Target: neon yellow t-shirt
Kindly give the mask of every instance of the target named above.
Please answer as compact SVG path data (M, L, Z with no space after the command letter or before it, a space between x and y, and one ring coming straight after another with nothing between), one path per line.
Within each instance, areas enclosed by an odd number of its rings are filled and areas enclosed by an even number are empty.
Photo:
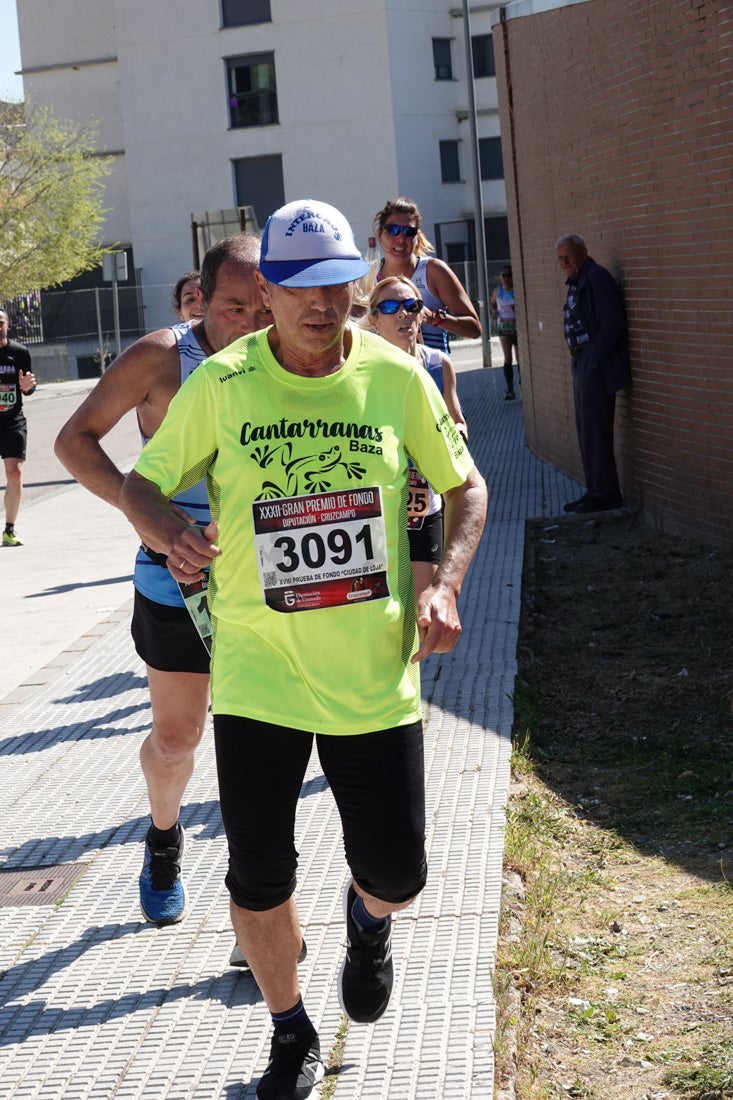
M352 348L343 366L333 375L308 379L283 370L270 350L266 330L243 338L201 365L172 400L166 418L137 461L136 470L169 497L207 473L212 516L218 522L220 555L212 566L209 595L215 637L212 658L212 710L218 714L232 714L335 736L364 733L416 721L421 715L418 667L408 662L417 645L407 526L408 453L440 493L463 483L474 465L434 383L416 361L379 338L352 327Z

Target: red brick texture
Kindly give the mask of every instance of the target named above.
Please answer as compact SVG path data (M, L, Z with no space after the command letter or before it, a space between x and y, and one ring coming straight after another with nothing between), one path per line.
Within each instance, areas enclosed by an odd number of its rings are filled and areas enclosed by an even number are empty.
M565 232L582 233L592 257L612 271L623 287L629 315L633 384L617 403L617 459L624 493L658 528L720 544L733 544L733 5L729 0L591 0L495 25L494 36L522 374L526 434L532 451L583 482L574 426L569 360L562 333L563 280L555 263L555 240Z

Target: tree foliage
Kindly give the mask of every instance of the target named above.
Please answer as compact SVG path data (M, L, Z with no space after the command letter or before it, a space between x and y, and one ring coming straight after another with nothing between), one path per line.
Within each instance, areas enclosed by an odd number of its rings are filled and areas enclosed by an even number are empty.
M0 103L0 298L8 298L36 289L58 285L101 263L103 251L97 240L105 215L102 205L103 179L111 170L112 158L96 156L96 123L79 124L57 118L51 109L11 103Z

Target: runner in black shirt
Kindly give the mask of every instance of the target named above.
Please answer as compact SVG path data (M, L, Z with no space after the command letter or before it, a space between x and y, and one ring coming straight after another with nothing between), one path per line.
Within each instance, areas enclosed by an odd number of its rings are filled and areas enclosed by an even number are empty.
M21 502L23 469L26 454L27 424L22 408L23 397L33 393L36 387L35 377L32 372L30 354L25 346L8 339L8 315L0 309L0 455L4 462L6 485L4 496L5 524L2 540L2 547L21 546L22 542L15 531L15 523Z

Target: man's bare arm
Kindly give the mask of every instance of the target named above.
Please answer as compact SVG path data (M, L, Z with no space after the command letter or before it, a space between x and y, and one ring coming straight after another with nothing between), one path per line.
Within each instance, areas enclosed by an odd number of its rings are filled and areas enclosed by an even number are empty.
M177 386L176 368L178 357L174 336L169 330L160 330L142 338L125 351L104 373L95 387L58 433L54 448L56 455L77 481L96 495L117 507L124 476L99 444L104 437L131 409L145 410L151 425L144 425L150 435L157 427Z
M416 613L420 645L412 660L414 664L434 652L448 652L454 648L462 630L457 609L457 601L468 568L477 548L485 522L488 499L486 483L474 466L466 481L461 485L445 493L445 535L443 556L432 583L419 597Z

